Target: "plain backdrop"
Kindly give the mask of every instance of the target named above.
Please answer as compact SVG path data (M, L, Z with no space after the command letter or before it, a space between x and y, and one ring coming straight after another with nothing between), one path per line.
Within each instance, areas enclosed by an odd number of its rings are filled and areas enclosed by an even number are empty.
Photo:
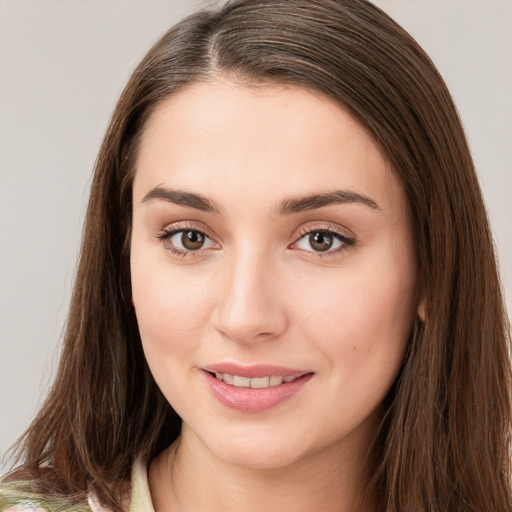
M0 0L0 404L0 454L4 452L29 423L49 386L58 358L59 345L67 311L93 163L114 104L133 67L159 36L179 18L205 2L190 0L131 1L127 0ZM474 155L494 230L509 311L512 303L512 4L509 0L379 0L378 4L408 30L430 54L448 83L460 112Z

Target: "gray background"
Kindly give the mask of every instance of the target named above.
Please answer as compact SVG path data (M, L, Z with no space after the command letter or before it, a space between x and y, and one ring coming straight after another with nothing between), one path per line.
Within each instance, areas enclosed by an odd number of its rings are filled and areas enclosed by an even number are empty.
M133 67L162 32L180 17L205 2L188 0L147 1L109 0L0 0L0 404L0 454L4 452L29 423L49 386L58 357L58 348L67 311L93 163L114 104ZM494 230L509 311L512 305L512 2L508 0L379 0L378 4L414 35L435 61L454 95L472 147Z

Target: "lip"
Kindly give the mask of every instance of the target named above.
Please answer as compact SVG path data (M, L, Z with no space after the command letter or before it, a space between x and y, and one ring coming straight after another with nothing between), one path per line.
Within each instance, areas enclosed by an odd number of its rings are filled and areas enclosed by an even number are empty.
M215 398L224 406L238 411L254 413L266 411L275 407L291 398L300 392L313 376L312 372L275 366L264 365L252 366L242 366L230 363L222 363L203 368L202 373L210 390ZM218 379L211 373L226 373L251 378L255 378L267 376L293 376L297 377L294 381L265 388L247 388L230 385Z
M312 372L298 369L293 369L280 366L270 365L254 365L246 366L228 362L226 362L204 366L202 369L208 372L215 373L227 373L232 375L236 375L249 378L259 378L269 376L289 376L298 377Z

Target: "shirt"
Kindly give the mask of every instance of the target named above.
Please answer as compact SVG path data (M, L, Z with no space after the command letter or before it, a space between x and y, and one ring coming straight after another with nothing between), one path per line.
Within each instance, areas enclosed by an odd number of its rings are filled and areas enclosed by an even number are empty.
M147 475L147 466L143 461L137 460L132 468L129 504L126 512L154 512L149 487ZM1 510L1 512L52 512L52 507L51 500L49 500L47 505L39 505L25 502L17 504ZM87 502L91 512L111 512L110 509L101 506L95 494L96 493L89 493ZM1 488L0 490L0 502L1 500Z

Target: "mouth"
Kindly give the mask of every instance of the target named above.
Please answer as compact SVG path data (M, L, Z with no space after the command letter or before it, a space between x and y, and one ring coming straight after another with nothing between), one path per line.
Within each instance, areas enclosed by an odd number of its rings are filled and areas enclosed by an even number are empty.
M271 387L278 386L284 383L289 383L294 381L307 374L297 376L289 375L285 376L273 375L252 378L239 375L217 372L208 372L218 380L222 381L229 385L240 388L265 389Z
M243 412L262 412L273 408L286 401L299 393L314 376L314 372L267 365L245 366L229 363L223 363L202 368L207 384L213 395L222 405Z

